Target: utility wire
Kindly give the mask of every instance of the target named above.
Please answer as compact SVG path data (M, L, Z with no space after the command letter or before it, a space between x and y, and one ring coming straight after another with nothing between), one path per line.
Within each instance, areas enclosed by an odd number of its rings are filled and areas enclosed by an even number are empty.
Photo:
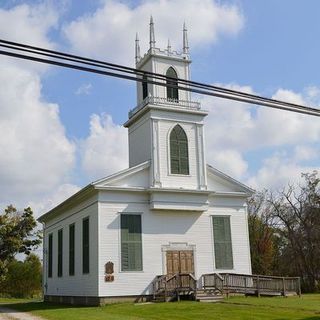
M22 59L64 67L104 75L111 76L133 81L144 82L161 86L167 86L167 81L170 80L170 86L177 89L216 97L254 104L284 110L296 112L309 115L320 116L320 110L316 108L312 108L300 105L259 96L238 91L215 86L198 82L168 77L166 75L144 71L120 65L61 52L14 42L0 39L0 46L12 51L0 50L0 54ZM56 60L40 58L36 55L48 58L52 58ZM23 53L16 53L16 51L21 52ZM176 84L172 83L173 80Z

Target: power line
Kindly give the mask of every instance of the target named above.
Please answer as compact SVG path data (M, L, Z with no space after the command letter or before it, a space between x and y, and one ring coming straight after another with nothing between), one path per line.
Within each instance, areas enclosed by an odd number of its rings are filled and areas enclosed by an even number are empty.
M47 49L5 40L0 39L0 46L10 51L0 50L0 54L16 58L22 59L69 68L77 70L120 78L133 81L144 82L161 86L167 86L167 80L174 80L177 84L170 83L170 86L177 89L196 93L211 96L264 106L282 110L296 112L309 115L320 116L320 110L318 109L278 100L267 98L260 96L229 89L207 84L188 80L171 78L165 75L136 69L121 65L79 56L57 51ZM17 51L23 53L16 53Z

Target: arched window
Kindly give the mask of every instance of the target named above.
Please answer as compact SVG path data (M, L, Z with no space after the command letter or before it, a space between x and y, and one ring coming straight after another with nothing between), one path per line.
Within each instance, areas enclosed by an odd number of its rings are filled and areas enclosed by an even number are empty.
M170 156L171 170L171 174L181 174L188 175L189 173L188 147L187 135L183 129L180 125L176 125L172 130L170 134Z
M166 75L166 77L174 78L172 79L167 78L167 99L168 99L179 100L178 91L177 85L178 87L177 75L176 71L171 67L167 70Z
M147 77L145 74L143 77L142 87L143 101L148 95L148 88Z

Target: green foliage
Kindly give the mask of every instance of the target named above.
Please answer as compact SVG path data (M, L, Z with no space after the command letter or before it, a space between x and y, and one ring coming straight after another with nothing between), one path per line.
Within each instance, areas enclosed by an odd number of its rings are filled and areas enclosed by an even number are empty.
M3 295L19 298L26 298L40 296L41 290L42 268L40 260L38 256L32 253L26 257L25 261L18 261L14 259L8 264L8 271L5 280L1 284L1 291Z
M307 292L313 292L319 290L320 278L320 179L317 171L311 173L301 174L305 181L303 185L290 185L277 193L266 192L255 195L248 203L249 213L249 224L250 238L253 272L261 274L271 274L287 276L300 276L302 281L302 288Z
M11 205L5 209L4 214L0 214L0 281L4 280L7 273L9 264L17 253L23 253L27 255L41 243L41 235L39 231L34 231L37 224L30 207L26 208L21 212L17 211L18 210Z
M278 274L275 267L277 251L277 238L276 229L273 227L268 215L269 209L266 205L265 199L266 195L266 191L255 195L250 199L248 204L249 212L248 222L249 228L250 245L252 266L252 271L254 274L271 275Z

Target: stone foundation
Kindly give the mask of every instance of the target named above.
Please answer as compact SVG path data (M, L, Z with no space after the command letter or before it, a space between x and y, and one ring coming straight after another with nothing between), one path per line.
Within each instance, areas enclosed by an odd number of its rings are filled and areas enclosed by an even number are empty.
M75 305L98 306L102 306L107 304L125 302L131 302L135 303L140 302L150 301L152 297L151 295L141 296L120 296L104 297L82 296L69 296L49 295L44 295L44 302L49 302L61 304Z

